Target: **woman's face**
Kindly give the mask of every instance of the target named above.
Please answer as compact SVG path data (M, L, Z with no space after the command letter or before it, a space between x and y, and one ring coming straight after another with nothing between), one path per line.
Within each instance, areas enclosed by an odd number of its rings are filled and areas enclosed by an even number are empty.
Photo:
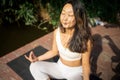
M60 16L60 21L63 27L66 28L72 28L76 23L75 17L74 14L73 9L71 4L67 3L63 8Z

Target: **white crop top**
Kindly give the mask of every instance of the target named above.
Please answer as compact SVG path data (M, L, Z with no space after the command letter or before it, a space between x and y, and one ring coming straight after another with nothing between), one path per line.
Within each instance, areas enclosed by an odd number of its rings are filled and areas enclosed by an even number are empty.
M70 51L68 48L64 48L64 47L61 42L60 35L60 29L58 27L57 31L56 36L57 47L58 47L60 57L61 57L66 60L70 61L79 60L81 59L81 54L79 53Z

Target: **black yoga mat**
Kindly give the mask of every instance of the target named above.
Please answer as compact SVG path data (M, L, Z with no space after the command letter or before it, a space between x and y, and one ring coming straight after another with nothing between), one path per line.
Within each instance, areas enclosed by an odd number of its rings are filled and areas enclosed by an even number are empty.
M8 66L14 71L24 80L34 80L32 76L29 71L29 67L30 63L29 61L25 59L24 55L21 56L7 63ZM33 50L36 56L40 55L46 52L47 51L49 51L41 46L39 46L33 49ZM24 54L28 55L30 51ZM17 53L16 52L16 54L17 54Z

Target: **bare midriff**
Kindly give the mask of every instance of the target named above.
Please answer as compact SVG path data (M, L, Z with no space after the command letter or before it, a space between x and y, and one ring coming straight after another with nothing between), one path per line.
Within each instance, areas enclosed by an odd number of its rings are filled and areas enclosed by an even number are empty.
M65 65L68 66L73 67L77 67L82 65L82 61L81 60L69 61L64 59L60 57L61 62Z

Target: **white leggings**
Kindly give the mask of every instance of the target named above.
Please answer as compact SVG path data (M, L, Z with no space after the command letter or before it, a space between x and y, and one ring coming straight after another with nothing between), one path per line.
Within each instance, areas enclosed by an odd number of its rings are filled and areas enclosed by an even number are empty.
M76 67L71 67L64 65L59 59L57 63L53 62L40 61L32 63L31 63L30 67L30 71L35 80L50 80L50 78L60 79L75 80L82 80L82 66Z

